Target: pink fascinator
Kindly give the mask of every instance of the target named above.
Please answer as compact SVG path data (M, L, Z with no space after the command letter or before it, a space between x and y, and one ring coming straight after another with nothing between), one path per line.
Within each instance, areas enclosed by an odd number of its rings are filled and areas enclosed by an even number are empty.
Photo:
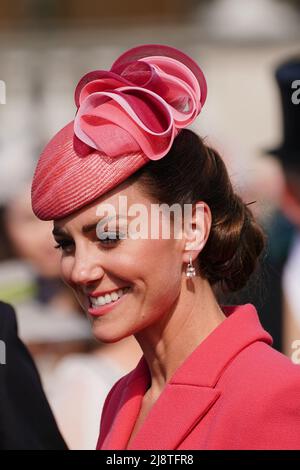
M35 213L42 221L62 218L90 203L125 180L150 160L157 160L164 157L169 151L178 132L192 123L200 112L205 101L207 93L206 80L200 68L189 56L174 48L162 45L142 45L127 51L116 60L109 71L99 70L90 72L82 77L75 90L75 101L77 108L75 119L57 133L45 148L40 157L34 175L32 187L32 206Z

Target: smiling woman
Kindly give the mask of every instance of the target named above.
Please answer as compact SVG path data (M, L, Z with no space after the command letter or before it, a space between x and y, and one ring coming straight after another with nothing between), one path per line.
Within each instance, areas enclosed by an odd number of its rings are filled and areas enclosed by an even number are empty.
M135 369L116 383L106 398L97 449L279 449L300 448L300 369L285 357L271 348L272 338L261 326L256 310L252 304L232 306L219 305L215 295L215 286L235 292L246 284L257 264L264 245L264 235L248 207L234 191L221 157L193 132L185 128L199 115L206 100L206 82L200 67L184 53L168 46L146 45L129 50L117 59L110 70L90 72L81 79L75 91L75 100L78 109L75 120L63 128L48 144L39 159L32 186L32 208L40 219L54 221L53 235L61 252L61 272L65 282L71 287L90 320L95 337L104 343L115 343L133 334L143 351L143 356ZM189 218L176 224L172 208L184 210L188 204L193 208ZM160 218L153 217L152 204L165 205ZM142 209L139 219L132 222L133 208L137 203ZM137 236L140 223L150 228L145 236ZM113 220L102 218L107 207L113 208ZM169 236L163 236L165 223L173 228ZM120 199L126 200L126 210L120 211ZM158 236L151 236L153 225L158 225Z

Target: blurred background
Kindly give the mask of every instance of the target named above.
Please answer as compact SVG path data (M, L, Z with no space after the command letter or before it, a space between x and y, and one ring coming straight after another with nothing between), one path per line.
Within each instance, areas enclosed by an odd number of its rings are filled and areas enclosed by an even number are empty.
M81 310L60 280L59 273L59 257L51 236L51 223L37 221L32 213L30 203L30 183L35 163L42 148L59 129L75 117L73 94L77 83L83 74L95 69L109 69L115 58L128 48L145 43L164 43L183 50L197 61L205 73L208 84L208 99L194 129L221 152L235 187L247 202L256 201L251 207L269 234L269 242L263 266L248 288L227 302L253 302L259 310L264 326L274 335L274 346L290 356L292 339L300 336L299 265L300 190L294 216L285 211L287 181L280 161L266 154L266 150L279 145L283 137L282 111L279 92L273 73L279 63L300 53L300 1L264 0L117 0L110 2L97 0L1 0L0 21L0 162L0 299L12 303L17 311L20 335L34 355L51 405L65 439L72 449L95 449L103 399L116 379L135 366L142 352L131 338L118 345L99 345L91 338L89 326ZM284 321L286 301L292 320Z

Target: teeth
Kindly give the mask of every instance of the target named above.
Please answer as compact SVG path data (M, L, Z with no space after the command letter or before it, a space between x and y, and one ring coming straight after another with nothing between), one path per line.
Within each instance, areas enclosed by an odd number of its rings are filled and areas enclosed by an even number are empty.
M89 297L92 307L96 307L111 303L117 300L123 295L127 293L129 289L129 286L125 288L116 290L110 294L108 294L108 293L103 296L95 297Z
M112 300L112 301L116 301L118 298L118 294L116 292L112 292L110 296Z

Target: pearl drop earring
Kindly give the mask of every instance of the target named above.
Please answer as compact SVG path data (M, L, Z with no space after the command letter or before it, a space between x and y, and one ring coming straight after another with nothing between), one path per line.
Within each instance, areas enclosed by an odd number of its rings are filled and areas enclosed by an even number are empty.
M194 265L193 267L191 255L189 255L189 262L186 269L186 277L190 278L195 276L196 275L196 271Z

